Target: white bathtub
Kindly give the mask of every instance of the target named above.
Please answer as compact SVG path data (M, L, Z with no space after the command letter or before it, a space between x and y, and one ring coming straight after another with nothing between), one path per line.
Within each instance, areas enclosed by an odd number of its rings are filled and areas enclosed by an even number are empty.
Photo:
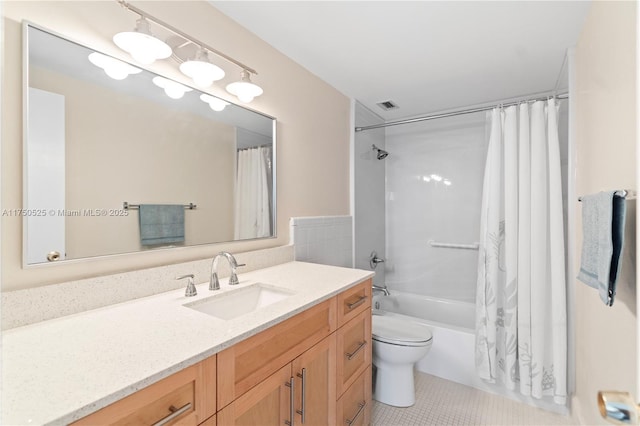
M475 305L472 303L441 299L416 294L393 291L390 296L376 294L373 299L373 314L391 315L400 317L428 325L432 331L434 339L429 353L415 365L418 370L429 374L477 388L481 387L475 371L474 347L475 343Z
M537 400L509 391L502 386L485 383L479 378L475 370L475 303L441 299L410 293L392 291L390 297L377 293L373 298L373 314L396 316L428 325L432 329L433 341L429 353L415 365L419 371L499 395L543 409L565 415L569 413L568 408L549 402Z

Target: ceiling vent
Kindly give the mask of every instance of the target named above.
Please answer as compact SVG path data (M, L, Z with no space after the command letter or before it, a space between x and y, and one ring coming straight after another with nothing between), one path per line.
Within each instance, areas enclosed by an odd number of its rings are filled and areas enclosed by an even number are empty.
M398 109L398 107L393 101L389 100L385 101L379 102L376 104L382 109L386 111L392 110L394 109Z

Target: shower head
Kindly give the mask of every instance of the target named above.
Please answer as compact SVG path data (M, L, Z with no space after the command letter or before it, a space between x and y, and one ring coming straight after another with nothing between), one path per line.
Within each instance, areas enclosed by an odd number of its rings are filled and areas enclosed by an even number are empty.
M372 150L377 151L377 159L380 160L385 159L389 154L388 152L379 148L378 149L374 143L372 146Z

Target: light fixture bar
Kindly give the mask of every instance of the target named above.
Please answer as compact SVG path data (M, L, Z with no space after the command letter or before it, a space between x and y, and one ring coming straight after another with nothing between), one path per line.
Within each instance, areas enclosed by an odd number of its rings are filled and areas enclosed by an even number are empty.
M195 39L181 31L159 19L126 2L125 0L116 0L121 6L137 14L175 34L199 46L249 72L257 76L257 71L223 53L196 39Z

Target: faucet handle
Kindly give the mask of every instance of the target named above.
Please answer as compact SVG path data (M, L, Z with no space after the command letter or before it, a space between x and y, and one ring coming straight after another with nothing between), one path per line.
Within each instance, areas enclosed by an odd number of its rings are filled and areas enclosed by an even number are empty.
M176 280L180 280L186 278L188 279L188 283L185 292L185 296L188 297L196 296L197 295L197 291L194 282L194 275L192 274L188 274L177 277L176 276Z
M229 285L237 285L239 284L239 280L236 272L236 268L246 266L246 264L237 264L236 262L235 266L232 266L232 269L229 280Z

